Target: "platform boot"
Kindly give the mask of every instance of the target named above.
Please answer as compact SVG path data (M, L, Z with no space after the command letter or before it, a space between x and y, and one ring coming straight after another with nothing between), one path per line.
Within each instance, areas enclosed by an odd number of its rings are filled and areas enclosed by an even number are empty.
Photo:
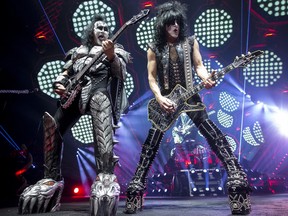
M124 213L127 214L134 214L138 212L136 211L141 211L143 206L143 195L146 189L146 185L147 175L154 159L157 154L158 150L164 134L161 131L154 128L150 128L148 136L142 147L140 158L135 174L128 186L126 193L126 201Z
M18 214L52 212L54 212L60 209L60 201L64 187L64 181L61 174L62 151L63 147L62 137L58 130L57 125L53 117L49 113L45 112L43 116L44 138L44 178L40 180L35 184L28 187L24 190L20 196L18 207Z
M91 99L90 105L91 109L92 121L93 126L94 146L94 153L96 164L96 171L97 175L91 187L90 202L90 215L97 216L116 216L119 200L120 190L120 186L114 173L114 168L119 159L120 158L113 153L114 144L118 143L113 138L113 134L115 127L113 130L112 115L112 110L109 98L105 94L101 92L97 92Z
M227 173L228 177L226 185L229 199L229 203L232 214L237 215L248 215L251 211L251 203L250 198L251 188L249 185L246 174L233 153L231 148L225 136L217 127L211 120L207 120L199 125L199 130L206 139L212 151L215 153L222 163Z

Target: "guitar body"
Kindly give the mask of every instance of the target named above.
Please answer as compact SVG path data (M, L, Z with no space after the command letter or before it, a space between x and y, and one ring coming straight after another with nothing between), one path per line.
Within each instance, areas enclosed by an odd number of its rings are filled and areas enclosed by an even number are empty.
M66 90L66 92L61 96L60 101L60 105L65 109L69 107L75 99L78 94L81 90L83 86L87 83L87 80L76 80L75 77L71 77L73 78L70 78L68 82L67 82L65 86Z
M196 111L203 110L205 109L205 105L201 103L197 103L196 105L191 105L186 102L186 100L182 99L181 95L186 94L187 90L183 87L181 85L177 84L174 89L173 89L169 95L165 96L166 97L171 100L176 104L176 108L175 112L171 113L169 113L163 110L155 98L150 100L148 104L148 120L151 121L154 126L158 129L164 132L170 128L171 126L179 116L181 113L186 112Z
M158 103L155 98L150 100L148 104L148 120L151 121L154 126L158 129L164 132L170 128L170 127L178 117L181 113L186 112L197 111L205 109L205 105L201 103L197 103L196 105L188 105L187 100L200 91L205 87L202 81L201 83L187 90L180 85L176 85L170 94L165 97L173 101L176 105L176 111L173 113L168 113L162 109ZM216 81L221 77L222 77L227 73L236 68L241 67L245 67L264 53L264 51L258 50L247 54L240 57L236 57L232 63L217 73L212 73L209 78Z

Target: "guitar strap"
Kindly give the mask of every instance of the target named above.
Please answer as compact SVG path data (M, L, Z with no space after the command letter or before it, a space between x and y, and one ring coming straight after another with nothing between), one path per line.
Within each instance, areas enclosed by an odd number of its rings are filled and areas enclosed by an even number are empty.
M191 47L190 47L188 39L186 39L183 45L184 53L184 66L186 85L186 89L191 89L193 87L192 76L192 72L191 57L190 52L191 54Z
M169 58L170 53L169 52L169 47L170 46L166 45L165 50L164 57L162 61L165 61L161 63L164 65L167 65L167 66L163 68L163 75L164 79L163 81L164 89L168 90L169 88L169 77L168 70Z
M192 76L191 57L191 49L188 38L187 37L184 43L183 42L184 68L186 84L186 89L188 89L193 87ZM163 70L163 74L164 80L163 85L164 83L164 89L169 89L169 88L168 67L164 67ZM167 62L169 58L169 46L167 45L164 50L164 57L162 60L162 64L165 65L170 64Z

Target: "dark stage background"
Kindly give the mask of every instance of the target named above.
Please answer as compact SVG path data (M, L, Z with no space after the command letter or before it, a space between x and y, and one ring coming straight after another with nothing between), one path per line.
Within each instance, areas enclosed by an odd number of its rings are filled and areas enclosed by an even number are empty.
M1 32L0 99L0 134L1 184L4 188L1 197L6 197L3 205L14 204L23 187L34 183L42 177L43 169L43 137L42 116L45 111L53 115L57 107L57 97L51 90L51 83L63 64L64 53L80 44L80 33L85 19L80 21L85 15L90 16L89 9L109 14L112 28L114 33L130 19L144 9L150 9L150 14L144 21L128 27L120 36L118 40L133 57L133 63L128 65L128 79L126 85L129 97L130 106L122 117L115 137L119 142L115 147L115 153L121 157L115 171L123 193L135 170L142 144L150 127L150 123L147 119L147 103L152 96L148 86L146 66L146 43L151 40L151 24L155 15L153 7L166 1L158 0L149 1L137 0L98 0L92 1L58 0L42 0L21 1L3 1L1 17L2 28ZM237 68L225 76L214 89L200 92L212 120L225 132L233 150L248 173L252 185L255 191L273 193L286 191L288 140L287 136L288 118L287 112L288 86L287 56L288 44L288 1L210 0L182 0L188 8L189 33L197 35L203 57L203 61L209 70L220 70L233 62L236 56L257 50L263 50L264 54L247 69ZM166 133L156 159L149 174L149 184L148 195L156 195L166 196L175 195L184 196L207 195L203 190L210 186L209 193L224 185L225 175L221 166L213 156L200 133L192 126L184 144L185 154L174 161L175 168L169 174L169 160L175 147L172 132L176 122ZM65 196L72 196L74 187L80 187L79 196L88 196L90 186L95 177L90 121L89 116L85 116L64 136L63 173L65 180ZM34 160L26 173L16 177L15 173L27 165L30 155ZM193 187L198 188L198 194L193 192ZM192 177L193 186L187 182ZM86 132L81 136L81 127ZM220 174L215 178L218 168ZM169 187L172 183L177 189ZM179 178L176 183L173 176Z

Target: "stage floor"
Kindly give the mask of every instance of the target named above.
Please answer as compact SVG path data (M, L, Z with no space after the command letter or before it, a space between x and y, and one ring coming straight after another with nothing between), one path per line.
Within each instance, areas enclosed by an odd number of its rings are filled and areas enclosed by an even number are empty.
M183 197L179 198L165 197L146 197L143 210L136 215L149 216L201 216L229 216L231 213L228 204L228 199L225 195L220 197ZM288 216L288 193L283 194L275 194L253 195L251 196L252 208L251 216ZM52 213L38 214L32 214L35 216L65 216L63 215L72 216L85 216L89 215L89 202L88 198L63 198L61 209L60 211ZM0 209L0 216L13 216L17 215L17 206L13 207L5 208ZM121 198L118 206L117 216L127 215L123 213L125 202L124 198Z

